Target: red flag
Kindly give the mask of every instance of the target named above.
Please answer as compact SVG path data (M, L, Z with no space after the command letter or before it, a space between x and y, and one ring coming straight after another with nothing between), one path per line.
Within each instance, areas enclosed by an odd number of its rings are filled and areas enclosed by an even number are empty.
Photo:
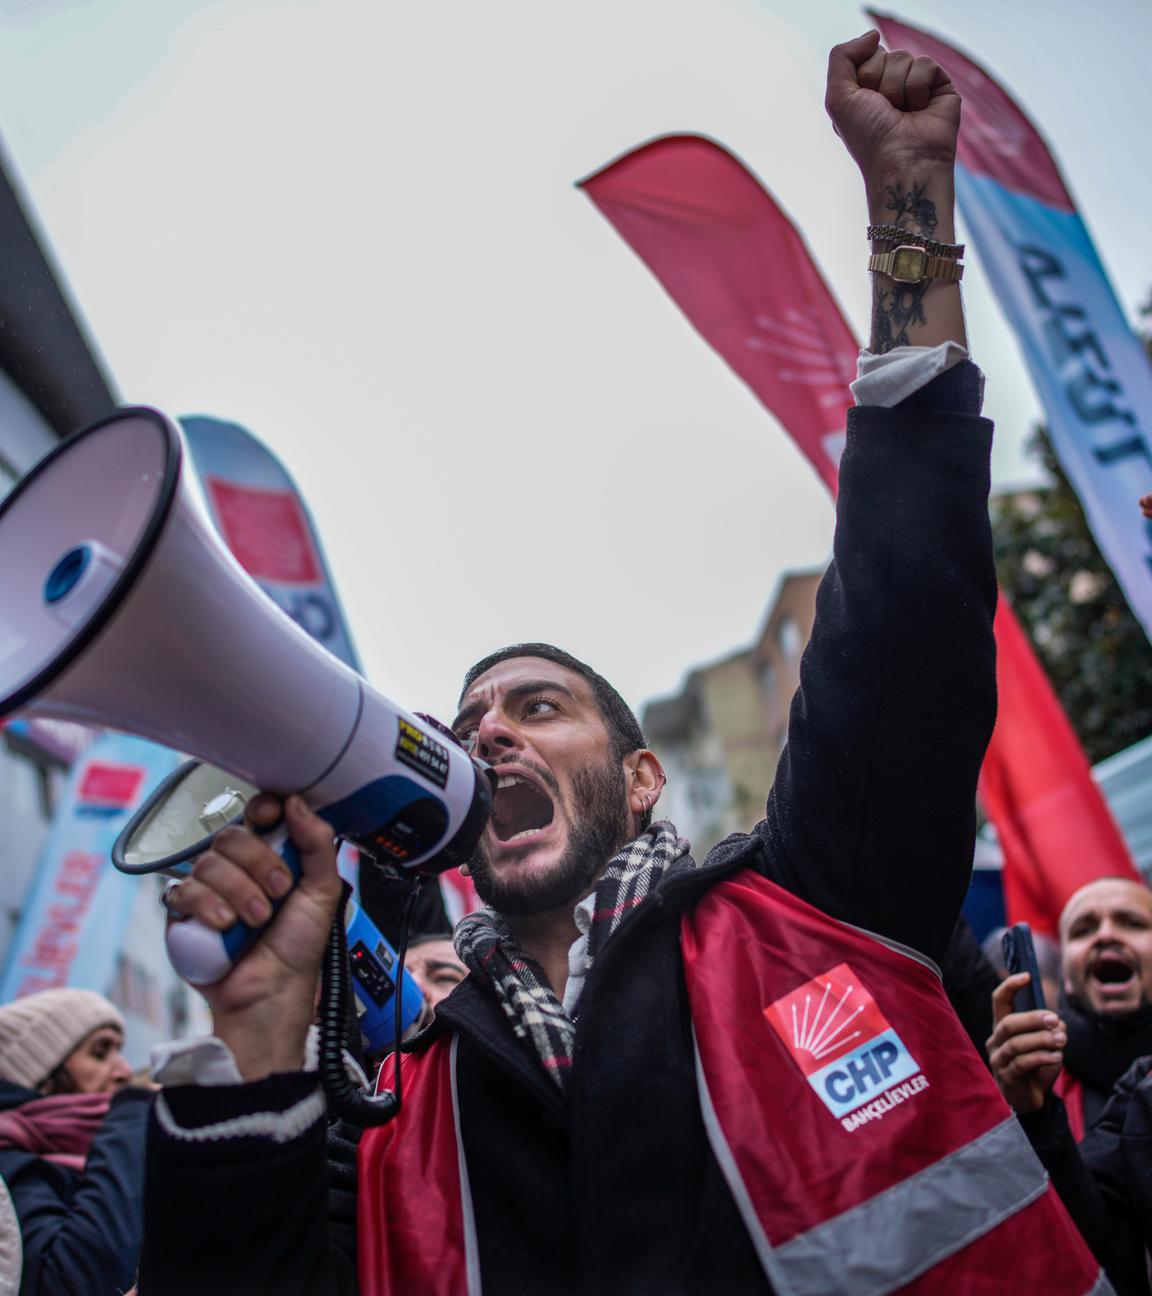
M834 494L837 486L837 467L844 440L845 411L853 403L847 386L855 376L858 345L798 232L759 183L732 154L714 142L695 135L671 135L629 153L579 184L655 275L694 326L789 432Z
M798 232L758 181L724 147L697 135L672 135L640 147L581 182L581 187L654 274L694 327L778 419L834 494L858 346L849 326ZM999 833L1005 856L1005 891L1011 917L1053 933L1060 910L1073 889L1096 876L1138 876L1065 716L1009 605L1002 597L996 619L1000 713L981 774L986 808Z
M462 876L458 870L450 870L440 875L439 882L443 901L450 924L454 927L465 916L478 910L482 906L471 878Z
M999 707L996 729L982 769L980 789L986 811L996 828L1005 855L1004 884L1006 908L1012 921L1027 921L1035 928L1055 936L1061 909L1076 889L1098 877L1115 876L1141 880L1107 804L1094 781L1084 753L1016 617L1002 597L995 621Z

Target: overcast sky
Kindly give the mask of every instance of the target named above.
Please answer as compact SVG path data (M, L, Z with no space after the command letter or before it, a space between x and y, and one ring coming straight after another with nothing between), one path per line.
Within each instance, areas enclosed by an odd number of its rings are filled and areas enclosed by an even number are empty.
M859 333L867 326L866 217L858 179L821 109L826 48L868 26L861 10L845 0L381 0L260 3L255 0L0 0L0 133L77 303L124 400L239 421L271 445L295 476L316 518L369 678L407 707L451 713L463 667L496 646L521 639L550 639L592 662L636 705L676 687L687 669L749 642L780 573L827 560L833 515L823 488L771 419L703 343L573 182L650 137L676 130L709 133L743 157L798 223ZM1083 5L1047 0L918 0L893 11L961 45L1007 84L1052 143L1132 321L1152 288L1147 93L1152 6L1142 0ZM974 263L965 280L973 352L988 376L986 411L998 420L995 478L1003 486L1031 477L1021 446L1039 411L1015 346Z

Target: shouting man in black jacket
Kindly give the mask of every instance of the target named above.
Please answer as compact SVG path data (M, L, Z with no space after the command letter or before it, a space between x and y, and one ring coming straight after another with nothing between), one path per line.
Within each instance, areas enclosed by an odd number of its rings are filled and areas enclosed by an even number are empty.
M489 909L462 924L456 943L471 972L404 1058L410 1078L401 1117L362 1139L359 1157L358 1262L325 1223L324 1109L314 1076L300 1070L320 959L340 889L328 826L291 797L284 812L303 861L303 879L256 947L208 993L218 1044L191 1084L166 1089L154 1120L142 1292L419 1293L698 1293L964 1290L1027 1251L1060 1273L1050 1290L1087 1291L1094 1283L1026 1145L957 1025L926 962L944 951L966 888L973 849L975 780L994 717L993 576L986 504L991 427L979 417L979 375L966 356L951 208L960 101L945 72L928 59L883 50L874 31L831 51L826 107L863 175L874 238L875 325L843 456L834 561L822 585L785 749L762 823L695 862L670 823L650 821L664 777L626 706L598 674L548 645L527 644L486 657L467 675L455 732L501 775L493 816L471 869ZM252 832L225 832L171 903L215 927L266 920L290 882L278 859ZM858 1029L843 1034L824 1011L838 979ZM969 1125L937 1161L924 1149L956 1119ZM765 1123L770 1133L732 1138L732 1112ZM955 1105L945 1095L951 1063L962 1073L964 1097ZM792 1040L786 1004L811 990ZM1014 1220L1027 1225L1029 1244L997 1242ZM875 964L872 994L856 986L858 968ZM868 1039L843 1067L831 1065L857 1036ZM271 822L279 806L255 802L252 821Z

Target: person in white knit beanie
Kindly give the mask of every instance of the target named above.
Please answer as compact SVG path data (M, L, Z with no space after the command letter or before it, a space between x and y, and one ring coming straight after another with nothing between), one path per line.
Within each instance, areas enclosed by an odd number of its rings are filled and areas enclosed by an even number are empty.
M21 1296L66 1291L112 1296L133 1286L143 1230L144 1143L153 1092L130 1085L131 1069L122 1053L125 1025L122 1015L108 999L89 990L65 988L40 992L0 1006L0 1186L0 1294L20 1292Z
M26 996L0 1007L0 1078L28 1089L46 1092L112 1093L128 1082L132 1070L121 1055L125 1023L118 1009L104 997L87 989L61 988Z

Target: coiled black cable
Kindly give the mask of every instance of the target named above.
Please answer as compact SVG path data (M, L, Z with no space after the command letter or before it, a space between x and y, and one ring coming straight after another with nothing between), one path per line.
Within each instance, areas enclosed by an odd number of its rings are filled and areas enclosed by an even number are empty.
M347 884L334 918L323 962L320 1011L319 1073L331 1114L363 1128L374 1128L384 1125L399 1113L402 1103L400 1057L402 1025L402 979L411 918L423 879L416 878L406 904L395 971L393 1060L394 1064L393 1089L373 1096L359 1089L345 1070L343 1058L344 1030L349 1008L350 976L345 919L345 911L350 890Z

